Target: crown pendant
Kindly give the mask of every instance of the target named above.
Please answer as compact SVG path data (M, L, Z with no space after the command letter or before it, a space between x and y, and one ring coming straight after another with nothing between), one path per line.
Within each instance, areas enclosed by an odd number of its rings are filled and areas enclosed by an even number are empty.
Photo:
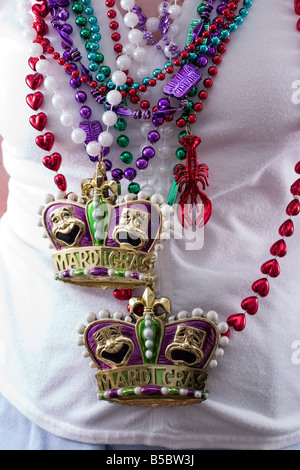
M159 205L146 199L136 199L125 202L121 198L120 186L117 182L107 179L105 164L99 160L94 178L83 180L81 186L82 196L79 200L73 193L67 198L60 198L56 200L53 196L48 197L47 205L42 209L41 224L45 231L45 236L51 241L51 246L55 251L52 257L55 268L55 279L84 286L107 288L128 288L151 285L155 282L156 276L153 270L156 257L154 253L154 248L160 237L162 229L162 216Z
M98 317L93 314L87 317L88 325L81 325L77 332L81 335L77 344L85 347L83 355L92 359L91 365L99 370L95 375L98 386L98 399L113 403L156 407L161 406L181 406L196 403L200 403L208 398L209 394L206 388L208 374L207 369L216 365L215 355L220 356L223 349L219 346L224 343L221 332L224 332L224 322L217 324L217 313L211 311L204 317L202 309L194 309L191 316L186 312L180 312L176 318L171 313L171 304L168 298L156 298L153 288L147 287L141 297L130 298L128 306L130 313L124 316L118 311L112 316L108 310L100 310Z

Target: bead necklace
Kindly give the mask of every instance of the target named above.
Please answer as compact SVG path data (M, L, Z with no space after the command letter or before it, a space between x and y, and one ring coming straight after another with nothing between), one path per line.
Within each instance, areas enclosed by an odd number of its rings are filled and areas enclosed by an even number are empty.
M186 320L186 315L179 314L176 320L169 318L169 324L166 328L181 324L179 328L188 324L198 331L199 339L203 344L204 339L201 328L212 328L212 324L216 323L220 337L207 361L211 368L217 365L217 358L223 355L223 348L228 342L230 328L236 331L242 331L246 325L246 314L251 316L257 313L259 305L259 299L268 296L270 287L269 278L277 278L281 272L278 260L287 254L286 238L292 236L294 232L293 218L300 213L300 177L290 186L290 192L293 198L287 206L285 212L288 217L280 226L278 232L281 238L273 243L270 249L271 258L262 264L260 270L264 277L255 280L251 286L252 294L242 300L241 305L243 312L230 315L225 322L217 323L217 314L211 311L204 319L200 310L193 312L193 320ZM117 289L115 297L129 301L129 312L134 315L141 330L141 335L136 329L139 339L144 338L140 346L144 355L144 364L153 364L155 353L155 335L159 335L159 329L162 325L154 306L163 306L165 314L171 312L166 298L156 299L152 291L147 288L142 299L134 298L125 290ZM127 397L137 397L136 403L145 404L148 395L154 396L154 401L148 401L153 407L159 403L166 404L163 397L174 398L174 404L185 404L193 400L203 401L208 395L204 390L173 386L168 387L157 384L150 386L145 384L141 387L118 386L100 392L99 398L117 402ZM50 52L61 66L66 66L65 59L60 58L45 39L46 28L42 20L48 15L46 2L33 5L32 10L35 16L34 27L39 36L37 42L31 46L30 53L41 57L38 61L33 56L29 60L29 66L38 73L26 77L26 83L35 93L27 96L26 101L35 111L39 110L43 100L43 93L35 91L44 80L48 89L53 87L53 81L44 79L39 70L45 72L45 63L41 53ZM90 345L91 339L90 332L93 328L93 341L100 347L100 331L107 331L110 326L123 328L123 336L132 321L132 317L127 316L124 323L119 315L112 320L105 310L97 318L90 319L91 325L80 329L80 333L85 338L83 341L96 366L113 363L113 359L107 360L100 352L95 355ZM99 192L94 193L93 204L93 217L96 226L101 223L101 216L97 212L100 203L109 198L102 187L108 184L102 174L102 167L98 167L97 180L90 181ZM147 275L139 275L130 271L110 270L104 272L113 277L136 279L147 283ZM94 272L77 273L72 270L64 270L59 278L65 280L78 276L103 276L103 268L94 268ZM38 136L37 142L40 147L50 152L55 140L53 134L47 133L43 136ZM30 122L39 132L45 128L47 117L43 112L31 117ZM64 175L56 174L54 183L63 191L67 190ZM172 353L176 344L175 340L166 349L166 357L178 365ZM70 198L67 207L64 199L60 200L64 209L78 210L79 206L71 202L77 197ZM129 218L128 231L136 217L135 208L132 213L125 213ZM53 170L58 171L60 164L60 159L55 160L52 154ZM132 341L129 335L124 344L128 345L127 351L133 351ZM181 139L184 143L193 139L193 145L198 144L192 135ZM295 0L295 11L300 16L300 2ZM295 173L300 176L300 161L295 166ZM120 366L127 366L127 352ZM159 103L160 108L169 106L169 101ZM201 360L201 350L196 353L198 364ZM54 100L57 106L61 102L61 98L56 96ZM33 35L26 30L25 37L32 39ZM248 0L244 0L244 5L251 6ZM114 228L125 228L122 223ZM203 90L202 99L207 98ZM29 25L23 17L22 22ZM100 242L100 235L95 238ZM135 203L144 199L140 197ZM168 209L164 206L162 213ZM143 305L142 314L139 309ZM157 200L160 206L162 201ZM156 368L152 368L153 374Z

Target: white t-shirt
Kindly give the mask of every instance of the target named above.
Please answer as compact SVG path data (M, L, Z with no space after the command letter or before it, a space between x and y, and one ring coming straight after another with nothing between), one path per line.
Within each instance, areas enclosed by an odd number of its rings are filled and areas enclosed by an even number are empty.
M93 443L160 445L175 449L186 448L275 449L300 442L300 373L299 352L300 330L299 220L295 219L295 234L287 239L288 255L278 261L282 270L278 278L270 280L270 294L259 301L259 312L253 316L247 315L244 332L232 332L224 356L209 376L210 399L199 405L169 408L128 407L96 400L97 385L94 375L76 342L78 325L85 323L85 314L103 309L126 311L126 304L116 300L110 290L72 286L54 280L51 252L36 222L38 209L47 193L56 193L52 173L42 165L43 152L34 144L37 133L27 121L33 113L24 100L30 90L25 83L25 76L32 72L28 65L28 43L23 37L13 3L6 0L0 4L1 77L0 96L0 134L4 137L3 150L4 164L10 176L8 210L1 220L0 319L0 392L27 417L48 431L64 438ZM207 101L192 130L203 139L198 149L199 160L210 167L210 185L207 192L213 204L213 214L204 231L204 247L200 250L186 250L184 241L171 239L159 255L155 268L158 275L157 294L171 298L173 312L192 311L195 307L218 312L220 321L232 314L241 312L240 300L252 294L251 284L262 276L259 266L270 257L269 248L279 237L278 228L287 217L285 207L292 198L288 188L297 178L293 167L299 159L299 126L300 108L292 101L293 84L299 77L299 35L292 1L265 0L254 2L245 21L232 36ZM63 154L62 173L67 176L69 190L80 194L80 180L93 176L94 168L81 146L72 143L67 130L59 125L59 112L51 107L51 93L43 88L49 130L55 134L55 150ZM105 0L93 2L102 32L101 48L107 64L114 65L106 15L101 15ZM177 40L182 47L185 43L188 19L197 18L195 1L185 0L183 16L177 20L180 30ZM77 119L78 107L63 68L53 65L50 73L55 75ZM149 185L153 174L163 174L166 166L170 172L176 162L173 155L166 162L154 157L149 173L138 174L141 185ZM130 148L136 156L144 141L139 132L140 121L131 122L126 132L132 143ZM166 60L153 47L148 54L150 67L161 67ZM170 189L170 178L162 176L155 189ZM110 154L115 166L119 166L119 154L115 146ZM74 34L84 55L84 46L74 25ZM50 29L49 37L59 49L58 37ZM126 39L126 29L120 18L120 33ZM176 149L177 128L173 135L172 148ZM95 117L100 108L91 102ZM157 98L161 90L155 89Z

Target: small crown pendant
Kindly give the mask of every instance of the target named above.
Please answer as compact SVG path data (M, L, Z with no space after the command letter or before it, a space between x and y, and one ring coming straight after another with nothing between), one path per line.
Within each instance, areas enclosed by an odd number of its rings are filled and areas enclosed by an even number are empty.
M56 200L53 196L48 197L47 205L42 210L41 224L55 251L52 257L54 262L56 279L61 281L74 283L78 285L107 288L127 288L152 285L155 281L156 277L153 270L156 257L154 253L155 246L161 236L163 219L160 209L160 205L149 200L136 198L125 203L120 194L120 186L117 182L107 179L105 165L101 160L97 165L96 173L93 178L84 180L81 185L82 195L80 200L71 193L71 198L60 198Z

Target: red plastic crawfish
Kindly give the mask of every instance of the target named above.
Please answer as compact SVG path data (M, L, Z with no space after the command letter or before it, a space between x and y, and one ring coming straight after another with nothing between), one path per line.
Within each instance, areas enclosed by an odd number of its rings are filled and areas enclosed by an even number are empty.
M196 147L201 143L201 139L197 136L191 135L186 135L179 140L180 144L187 149L185 165L179 164L174 168L175 183L179 185L178 189L181 194L178 206L178 216L183 227L187 228L187 224L191 226L195 225L201 227L205 225L211 216L212 210L212 205L210 199L198 188L201 183L203 191L209 185L208 178L208 168L206 164L199 164L196 151ZM199 209L199 202L201 206Z

